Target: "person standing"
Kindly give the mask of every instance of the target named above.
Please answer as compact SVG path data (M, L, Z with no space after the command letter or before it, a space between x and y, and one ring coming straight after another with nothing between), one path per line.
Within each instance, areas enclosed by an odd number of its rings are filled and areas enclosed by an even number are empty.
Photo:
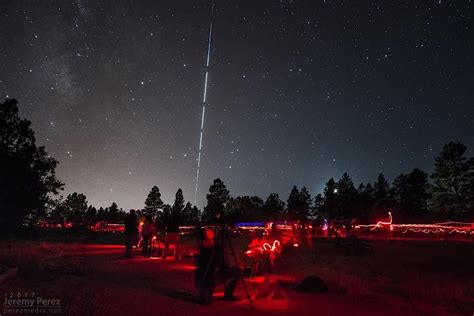
M179 233L180 217L181 215L179 211L173 210L170 216L166 229L166 233L164 247L162 257L163 260L165 260L167 255L168 250L170 245L174 245L175 249L174 254L174 259L176 260L181 258Z
M125 257L127 258L131 258L132 249L134 244L136 244L137 236L138 232L137 221L137 217L135 214L135 210L131 209L125 220L125 231L124 229L125 236Z
M224 295L223 300L230 301L236 301L240 299L233 294L238 282L240 274L239 267L230 265L225 253L223 236L217 237L213 228L207 228L202 231L199 244L199 256L197 262L197 268L195 272L195 284L198 290L197 299L199 304L207 305L211 303L216 283L225 283Z
M152 237L155 231L154 222L153 224L152 216L150 215L146 215L144 223L142 229L143 246L142 251L144 255L145 258L149 258L151 255L151 243Z

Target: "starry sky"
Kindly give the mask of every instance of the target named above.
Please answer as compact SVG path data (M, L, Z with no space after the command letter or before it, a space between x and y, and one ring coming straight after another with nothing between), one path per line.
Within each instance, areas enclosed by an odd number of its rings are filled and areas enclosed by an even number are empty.
M313 195L321 191L329 177L339 178L346 170L356 183L374 181L380 171L390 179L417 166L429 172L442 145L452 140L465 142L471 154L474 148L474 89L472 7L471 1L343 1L217 0L215 7L199 190L197 205L205 206L205 195L214 178L221 177L233 195L258 195L264 198L271 192L277 192L284 201L293 185L306 186ZM19 99L20 115L31 120L39 143L61 162L56 171L66 185L64 194L76 191L85 193L90 203L98 207L116 202L125 209L142 207L147 194L154 184L160 188L165 202L171 204L178 186L183 189L185 199L193 202L198 150L211 1L53 1L2 1L0 6L0 96Z

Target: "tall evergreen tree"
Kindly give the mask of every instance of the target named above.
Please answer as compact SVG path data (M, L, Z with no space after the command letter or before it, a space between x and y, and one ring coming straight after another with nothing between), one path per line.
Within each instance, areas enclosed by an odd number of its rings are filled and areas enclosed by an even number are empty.
M189 202L187 202L183 209L181 213L182 223L187 225L192 224L193 224L193 207L191 203Z
M323 197L319 192L315 197L314 199L312 211L310 214L311 217L315 218L323 215L324 199Z
M88 206L87 200L85 194L75 192L68 195L63 203L62 207L64 208L65 216L67 221L70 221L77 225L84 224L84 219Z
M294 186L291 191L287 201L287 206L286 215L287 219L297 219L298 215L298 211L300 200L300 192L296 186Z
M184 203L185 202L181 188L179 188L176 193L175 198L174 205L173 203L172 212L179 213L180 215L185 206Z
M207 205L204 210L203 219L208 222L213 221L216 213L223 213L227 202L228 202L230 197L229 192L221 179L217 178L213 182L209 189L209 193L207 195ZM227 214L221 214L224 216Z
M393 198L391 192L390 185L383 174L380 173L373 187L374 193L374 197L375 201L373 207L373 212L376 217L381 217L386 216L387 211L393 206Z
M389 189L390 185L383 174L381 172L373 186L374 190L374 198L378 201L382 201L386 199L389 193Z
M201 218L201 213L199 209L195 206L192 207L191 220L191 224L195 224L194 225L200 224Z
M167 224L168 230L170 226L172 227L176 227L176 229L180 225L184 223L183 220L182 213L185 208L184 202L185 204L185 202L181 188L179 188L176 193L174 203L172 207L171 208L171 212L168 219Z
M467 160L465 156L466 146L461 143L450 142L444 146L440 154L435 160L435 169L432 175L433 182L432 191L432 206L436 217L450 219L469 220L472 216L472 211L469 200L472 199L472 177L471 160Z
M106 217L107 221L112 222L117 222L120 220L121 214L120 216L120 211L117 204L114 201L108 209L107 207L106 215L107 213Z
M463 179L462 185L464 189L463 189L466 199L466 212L462 215L462 219L470 222L474 222L474 156L466 162L466 170L465 175Z
M371 183L367 183L364 188L363 192L361 193L367 196L373 198L371 199L375 199L375 192L374 188Z
M229 205L228 210L227 216L229 221L253 221L264 220L263 204L263 200L256 196L241 196L231 199L228 204Z
M429 189L428 174L419 169L414 169L410 174L402 174L395 178L393 185L393 189L396 205L394 211L395 215L400 216L402 220L418 220L426 218L427 212L427 203L429 196Z
M97 217L98 221L105 221L107 218L107 210L102 207L100 207L97 212Z
M162 209L162 211L157 213L157 219L158 227L161 228L166 228L167 225L170 219L170 217L172 213L172 206L171 206L168 204L163 204Z
M338 207L338 199L337 188L336 183L333 178L330 178L327 182L323 192L324 196L324 202L322 207L323 215L327 216L332 217L332 218L337 217Z
M305 220L307 219L312 207L312 199L310 194L306 187L303 187L299 193L299 199L298 206L296 214L296 218L300 220Z
M357 203L355 203L355 208L357 211L357 218L361 220L367 221L371 218L372 214L373 206L375 202L374 195L374 191L373 187L371 183L367 183L367 184L363 186L359 186Z
M283 215L285 204L279 197L279 194L275 193L271 193L267 198L263 206L263 212L265 213L265 217L270 220L274 220L279 219Z
M64 202L64 200L62 196L60 196L60 197L54 200L53 201L50 205L51 209L49 210L48 217L48 221L52 224L64 224L64 222L66 218L66 213L63 206Z
M56 177L55 171L58 161L48 155L44 147L37 147L34 132L31 128L31 122L25 119L21 119L18 114L17 100L7 99L4 103L0 103L0 234L11 234L20 228L26 215L30 213L33 217L45 215L47 202L62 189L63 185Z
M358 215L354 213L355 204L357 197L357 191L355 188L351 178L346 172L343 175L336 184L337 190L338 201L337 202L337 217L351 218Z
M336 186L339 194L354 194L356 191L352 180L348 174L347 172L343 174L343 175L339 180Z
M187 202L183 209L181 213L182 223L184 224L191 225L195 225L199 224L200 220L200 213L199 209L195 206L193 206L191 202Z
M97 212L96 208L91 205L89 205L86 211L84 218L84 224L88 226L93 225L96 223L97 219Z
M143 211L144 215L150 215L154 217L158 216L159 211L163 208L163 202L161 198L161 194L159 189L157 186L153 186L145 201L145 206Z

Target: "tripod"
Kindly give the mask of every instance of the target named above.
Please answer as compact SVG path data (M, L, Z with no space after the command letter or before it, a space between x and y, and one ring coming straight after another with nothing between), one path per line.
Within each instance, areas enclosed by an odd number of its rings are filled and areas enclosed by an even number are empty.
M248 300L252 311L254 310L254 306L249 293L247 286L240 270L237 258L235 252L228 234L227 226L223 225L219 229L215 238L214 247L210 259L200 283L196 295L195 294L196 299L193 305L194 310L198 298L205 285L208 281L208 277L213 277L212 275L214 272L212 267L218 258L217 256L221 247L223 252L227 243L232 255L238 276L238 280L242 281L246 294Z

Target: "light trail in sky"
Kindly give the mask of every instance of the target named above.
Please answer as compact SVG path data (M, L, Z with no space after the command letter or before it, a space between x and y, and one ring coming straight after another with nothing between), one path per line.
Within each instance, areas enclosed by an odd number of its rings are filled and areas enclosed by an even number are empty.
M205 115L207 100L207 92L209 73L210 57L212 41L212 35L213 19L214 7L215 3L212 0L211 9L210 22L209 26L208 43L207 51L206 68L204 84L204 89L202 105L201 123L200 132L198 152L197 163L196 175L195 182L195 186L194 205L197 201L198 190L199 186L199 178L201 162L202 150L203 137L204 129Z

